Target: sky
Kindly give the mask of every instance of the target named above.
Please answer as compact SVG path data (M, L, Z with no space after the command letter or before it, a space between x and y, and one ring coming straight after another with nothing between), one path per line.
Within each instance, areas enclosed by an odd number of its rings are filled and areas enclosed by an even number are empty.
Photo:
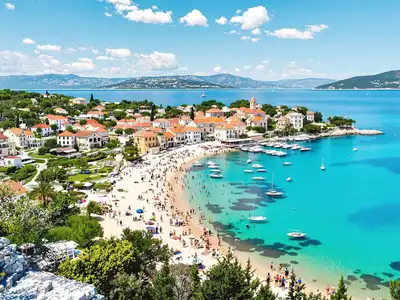
M273 0L266 1L244 0L44 0L0 0L0 54L0 75L70 73L86 76L123 77L194 74L205 75L229 73L261 80L273 80L311 77L341 79L353 76L378 73L390 70L400 69L399 13L400 0Z

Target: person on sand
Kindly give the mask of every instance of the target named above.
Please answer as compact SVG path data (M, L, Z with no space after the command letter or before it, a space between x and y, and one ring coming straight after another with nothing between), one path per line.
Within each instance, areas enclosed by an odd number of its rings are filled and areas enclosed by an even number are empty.
M275 270L274 269L274 263L272 262L271 261L270 266L271 271Z
M328 296L330 293L330 287L328 284L326 287L326 295Z

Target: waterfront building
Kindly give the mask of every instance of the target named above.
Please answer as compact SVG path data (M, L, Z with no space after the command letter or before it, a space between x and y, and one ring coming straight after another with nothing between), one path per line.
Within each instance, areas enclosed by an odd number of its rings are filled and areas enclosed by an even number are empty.
M314 122L315 118L315 116L314 112L310 111L307 111L306 113L306 117L307 121Z
M200 118L195 118L191 123L190 121L189 126L196 127L200 129L202 134L202 139L214 138L214 131L217 126L222 124L226 121L222 118L212 117L204 117Z
M184 128L185 136L185 142L189 144L198 143L202 142L201 141L201 130L198 128L189 126Z
M290 112L285 116L289 118L290 122L290 123L295 129L300 130L302 127L303 129L303 121L304 117L302 114L295 112Z
M235 139L237 136L237 131L236 131L234 126L229 124L221 124L215 128L214 136L216 141L223 141L231 139Z
M282 116L278 118L276 124L276 130L280 130L279 131L283 130L289 126L290 124L290 120L289 118L285 116Z
M158 128L160 128L165 131L166 130L170 127L170 123L168 119L163 119L159 118L161 119L155 119L153 122L153 127Z
M181 125L177 125L173 127L171 127L168 129L175 137L175 144L177 145L181 145L186 144L186 140L185 127Z
M252 116L246 120L246 125L252 127L262 127L266 129L267 129L267 119L260 116Z
M148 130L143 130L145 131L141 131L134 134L134 140L139 150L140 154L153 153L158 152L159 150L157 146L157 135L155 132Z
M168 131L167 131L163 133L165 142L165 149L171 148L175 146L175 136L172 132Z

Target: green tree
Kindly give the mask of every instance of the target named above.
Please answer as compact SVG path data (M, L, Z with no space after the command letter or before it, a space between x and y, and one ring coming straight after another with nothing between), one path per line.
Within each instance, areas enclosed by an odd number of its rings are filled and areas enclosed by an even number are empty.
M42 132L42 127L41 129L40 127L36 129L36 133L39 135L42 135L43 131Z
M151 108L150 117L150 121L154 121L155 118L156 108L155 104L152 104Z
M206 278L203 282L201 288L201 292L203 299L207 300L244 299L252 299L257 288L257 281L252 280L249 284L249 275L247 270L243 269L238 261L230 251L226 256L219 260L217 264L211 267L211 268L206 274Z
M195 264L194 263L191 267L189 277L191 281L191 287L194 300L195 299L200 298L200 293L201 281L200 279L198 266Z
M391 299L394 300L400 300L400 280L396 280L398 281L391 281L389 287L390 287L390 291Z
M103 209L101 205L95 201L89 201L86 208L86 212L89 217L91 216L91 214L101 215L103 211Z
M122 135L123 133L123 129L116 129L115 132L117 135Z
M243 100L238 100L231 103L229 107L232 108L239 108L243 107L248 108L250 107L250 103L249 100L241 99Z
M94 97L92 93L90 96L90 101L93 102L94 101Z
M316 113L315 111L314 117L314 121L317 122L321 122L323 121L323 117L322 113L317 111Z
M57 140L54 138L49 139L45 140L44 145L46 147L50 149L52 149L57 148L58 144L57 145Z
M84 170L88 169L90 165L89 166L88 159L86 158L81 158L76 161L76 167L80 169L80 170Z
M172 276L169 263L167 259L163 265L160 272L157 275L155 280L153 284L153 299L158 300L167 300L165 299L171 300L176 299L175 296L174 289L173 289L175 282L175 278Z
M351 300L351 296L350 298L347 294L347 288L345 284L343 275L342 275L339 281L338 287L335 293L331 296L331 300Z
M132 135L134 131L133 130L132 128L128 128L124 129L124 131L125 135Z
M79 124L82 125L86 125L87 124L87 120L85 119L83 119L79 121Z
M302 300L302 299L306 300L308 298L307 297L304 291L305 287L305 285L303 284L299 284L297 280L297 278L293 270L294 269L292 269L289 281L288 296L289 299L292 300Z
M272 292L270 285L265 284L267 285L261 285L259 289L255 298L255 300L274 300L278 299L277 295Z
M192 106L190 110L190 119L193 120L195 119L194 107Z
M42 172L38 175L37 180L37 184L33 189L31 193L32 196L40 201L45 206L49 204L55 195L55 191L53 185L49 176L47 172Z
M132 274L132 269L135 265L134 254L136 250L130 241L123 240L111 239L92 246L87 249L83 250L80 256L73 260L68 260L60 264L58 270L58 274L64 277L92 284L96 287L99 293L103 295L108 296L113 287L112 283L118 274Z
M109 294L109 299L128 300L134 299L143 300L152 299L152 288L150 283L149 278L145 277L140 273L136 276L137 275L131 275L124 273L118 273L115 279L111 283L112 287Z
M58 127L57 124L54 124L50 125L50 127L53 132L57 132L58 131Z

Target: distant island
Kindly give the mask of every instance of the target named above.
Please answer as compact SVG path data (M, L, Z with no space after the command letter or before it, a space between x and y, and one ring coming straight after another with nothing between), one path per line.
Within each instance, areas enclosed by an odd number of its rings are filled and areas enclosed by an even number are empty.
M350 89L354 90L365 89L393 89L397 90L400 89L400 73L399 69L394 71L390 71L374 75L360 76L354 77L347 79L339 81L318 86L316 89L327 90L346 90Z
M101 89L217 89L236 88L269 89L302 88L313 88L330 83L334 82L334 79L313 78L295 79L289 79L274 81L259 81L246 77L242 77L230 74L219 74L208 76L185 75L179 76L155 76L116 78L90 77L83 77L73 74L45 74L41 75L20 75L0 76L0 89Z

